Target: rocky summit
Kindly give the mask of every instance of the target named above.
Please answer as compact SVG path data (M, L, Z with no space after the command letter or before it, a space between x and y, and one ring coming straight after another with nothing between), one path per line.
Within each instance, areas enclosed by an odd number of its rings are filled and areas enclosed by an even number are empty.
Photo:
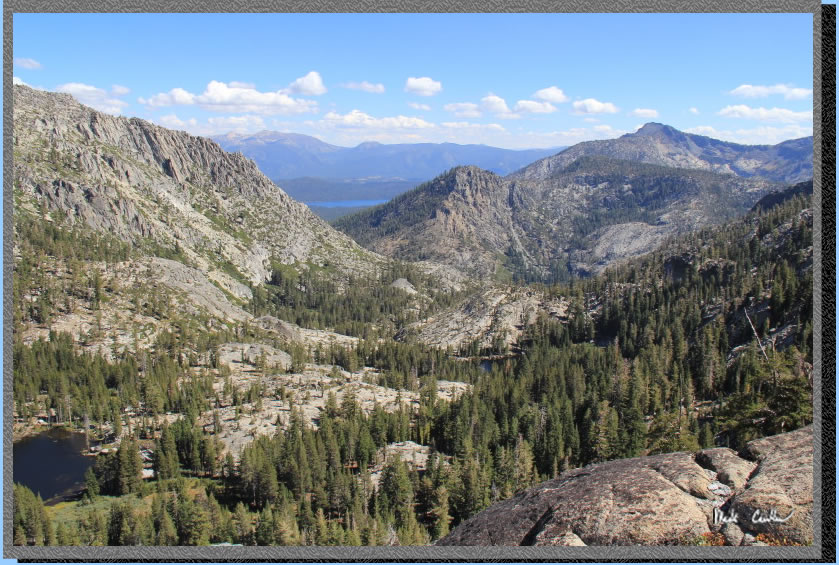
M759 177L776 182L791 183L801 182L812 178L813 138L809 137L785 141L775 145L743 145L679 131L668 125L651 122L634 132L615 139L584 142L573 146L553 156L538 160L509 176L522 179L547 178L560 171L581 157L595 155L671 167L704 170L747 177Z
M438 541L437 545L658 545L695 544L721 536L726 545L763 544L761 540L806 545L813 543L813 428L808 426L795 431L751 441L740 455L727 448L712 448L693 453L682 452L612 461L571 470L490 507L461 524L447 536Z

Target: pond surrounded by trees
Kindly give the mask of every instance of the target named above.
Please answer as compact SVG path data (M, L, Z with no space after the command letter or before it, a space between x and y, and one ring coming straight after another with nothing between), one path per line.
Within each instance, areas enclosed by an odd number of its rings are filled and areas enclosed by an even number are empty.
M86 447L84 434L72 432L59 428L55 428L23 439L13 444L13 480L27 487L47 501L59 497L65 497L83 489L85 471L94 464L95 458L82 455Z

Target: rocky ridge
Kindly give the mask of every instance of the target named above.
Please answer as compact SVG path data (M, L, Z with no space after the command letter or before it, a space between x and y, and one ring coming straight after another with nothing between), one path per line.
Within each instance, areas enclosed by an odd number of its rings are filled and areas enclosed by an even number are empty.
M439 541L437 545L654 545L700 544L720 535L727 545L761 545L758 535L775 543L806 545L813 543L813 428L808 426L795 431L751 441L741 455L727 448L706 449L694 454L683 452L611 461L564 472L557 478L540 484L492 506L469 519Z
M682 132L670 126L652 122L646 124L637 131L615 139L584 142L571 147L553 156L539 160L510 175L512 178L531 179L542 179L549 178L583 156L599 155L614 158L671 167L703 170L746 177L761 177L771 181L787 183L798 183L812 178L813 142L812 137L790 140L774 145L744 145L717 140L709 137Z
M13 140L16 205L21 210L54 212L99 231L109 233L136 246L157 245L182 256L183 262L198 269L235 297L244 295L243 283L259 284L270 276L270 260L299 265L330 265L341 273L369 273L385 260L362 248L327 225L302 204L293 200L259 171L254 163L240 154L227 153L211 140L166 129L137 118L114 117L85 107L66 94L47 93L16 84L14 88L14 119Z
M414 260L426 259L448 265L479 278L505 281L512 277L543 280L572 271L582 274L599 272L609 265L653 250L669 236L719 223L749 209L760 197L782 187L764 179L692 169L681 169L615 159L611 157L584 155L546 176L533 175L501 177L475 167L458 167L384 205L336 221L335 225L373 251L386 255Z

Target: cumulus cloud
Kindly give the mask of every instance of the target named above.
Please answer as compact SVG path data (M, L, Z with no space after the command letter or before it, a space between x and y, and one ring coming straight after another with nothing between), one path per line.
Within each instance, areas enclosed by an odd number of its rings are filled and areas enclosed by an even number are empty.
M186 130L188 126L197 127L197 120L193 118L187 121L182 120L175 114L169 114L160 117L155 120L158 124L171 129L177 129Z
M434 80L429 77L409 77L406 81L404 91L423 96L432 96L438 93L442 90L442 86L440 82Z
M413 102L409 102L408 105L413 108L417 110L430 111L431 109L430 105Z
M688 110L693 114L697 115L700 113L698 109L696 107L692 107Z
M111 92L116 96L122 96L126 95L130 93L130 88L120 85L114 84L111 88Z
M770 126L762 126L750 129L724 130L718 130L711 126L704 125L683 130L689 133L711 137L717 139L744 144L776 144L789 139L795 139L812 135L812 128L794 124L780 127Z
M482 116L478 105L474 103L464 102L462 103L452 103L444 105L444 110L453 113L456 117L469 118L476 118Z
M812 89L797 88L787 84L778 84L769 86L744 84L730 91L729 94L749 98L760 98L767 97L771 95L783 95L785 99L802 99L812 95Z
M379 83L371 83L367 81L360 82L350 82L339 85L344 88L355 90L360 90L365 92L372 93L380 94L385 92L385 88L383 84Z
M657 118L659 114L657 110L653 109L636 108L629 114L639 117L649 119L653 118Z
M582 100L573 102L572 105L576 114L588 114L611 113L617 113L618 109L615 105L609 102L601 102L592 98Z
M504 99L492 93L490 93L481 99L481 107L485 110L494 114L498 117L504 119L513 119L518 118L521 116L512 112L511 112Z
M255 84L253 83L237 81L230 81L232 82L228 82L229 86L236 88L251 89L255 89Z
M327 92L326 88L319 73L315 71L311 71L304 76L297 79L290 84L288 88L288 93L295 94L313 96L321 95Z
M208 125L213 131L224 132L228 131L243 132L252 132L266 129L263 118L259 116L247 115L242 116L218 117L210 117L207 121Z
M614 138L629 132L623 130L615 129L608 125L602 124L591 128L585 127L570 128L566 130L555 131L551 132L527 132L527 137L530 142L530 147L545 147L565 145L572 145L584 141Z
M70 94L81 103L103 112L116 115L121 114L122 110L128 103L118 98L115 92L107 92L106 90L82 83L71 82L57 86L55 91Z
M609 125L605 124L597 125L592 128L595 138L614 138L629 132L622 130L616 129Z
M41 63L33 59L29 58L14 58L14 65L25 69L34 70L41 69L42 67Z
M336 127L359 128L372 129L370 128L387 129L423 129L436 127L434 125L420 118L403 116L401 115L393 117L376 118L359 110L355 109L344 115L334 112L330 112L325 115L322 121L327 124Z
M442 122L441 126L451 129L468 129L483 130L506 131L504 127L499 124L492 123L488 124L479 124L462 121L460 122Z
M545 101L555 103L559 103L568 102L568 98L561 89L555 86L551 86L537 91L532 97Z
M138 102L151 106L159 107L163 106L180 105L190 105L195 104L195 95L181 88L172 88L169 92L156 94L149 98L138 97Z
M15 85L19 85L30 86L29 84L25 82L17 76L13 76L13 84Z
M499 113L510 112L505 100L497 95L491 93L481 99L481 104L485 110L495 113Z
M719 111L718 114L725 117L742 118L763 121L788 122L808 121L812 119L812 112L806 111L798 112L787 109L774 107L770 109L761 107L757 108L753 108L745 105L736 105L732 106L727 106Z
M232 132L243 133L251 133L266 129L266 125L262 117L253 115L213 117L208 118L205 123L193 118L182 120L175 113L162 116L153 120L158 124L167 128L183 130L196 135L208 136Z
M239 83L233 83L229 84L217 81L211 81L202 94L198 95L189 92L181 88L175 88L166 93L157 94L149 98L138 98L140 103L155 107L177 105L197 105L207 110L221 112L239 112L256 113L269 115L278 114L298 114L317 111L317 102L309 100L294 98L288 95L287 91L267 92L261 92L254 89L234 85Z
M519 100L514 107L515 112L536 113L550 113L554 112L558 109L548 101L540 102L529 100Z

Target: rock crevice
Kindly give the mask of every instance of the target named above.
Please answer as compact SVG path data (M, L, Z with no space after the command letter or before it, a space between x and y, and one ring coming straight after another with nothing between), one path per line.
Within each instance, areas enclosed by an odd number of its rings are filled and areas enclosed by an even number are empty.
M564 472L560 477L531 488L506 501L499 502L462 523L447 536L438 541L437 545L657 545L689 544L721 532L728 545L754 544L756 535L763 534L777 543L807 545L813 542L813 429L809 426L796 431L752 441L743 453L757 460L747 461L728 448L705 449L697 453L675 453L606 462ZM723 513L728 521L719 518Z

